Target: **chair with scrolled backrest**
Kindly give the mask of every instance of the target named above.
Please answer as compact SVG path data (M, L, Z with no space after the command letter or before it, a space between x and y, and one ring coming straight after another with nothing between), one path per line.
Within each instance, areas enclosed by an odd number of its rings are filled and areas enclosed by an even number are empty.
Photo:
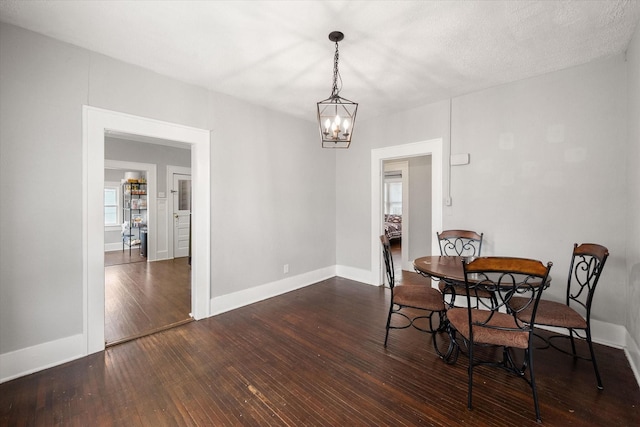
M469 359L468 372L468 408L472 410L472 392L474 367L480 365L489 365L502 368L525 380L531 388L533 397L536 419L541 421L533 365L532 338L533 325L519 319L518 313L526 308L531 309L531 319L535 320L536 310L543 290L547 285L552 262L545 265L539 261L523 258L499 257L482 257L461 261L464 269L467 307L455 307L448 310L447 315L455 342L460 346L459 335L467 347ZM477 358L476 353L478 347L502 347L502 360L496 361ZM491 292L494 297L489 299L477 298L477 305L471 304L471 298L477 297L479 292ZM512 305L513 296L518 294L520 307L516 309ZM521 350L523 354L521 367L516 361ZM503 394L505 390L498 390L496 393Z
M466 230L446 230L435 234L437 234L441 255L446 256L463 256L472 257L481 256L481 252L483 239L483 233L478 233L474 231Z
M602 390L603 386L596 361L592 340L590 323L593 300L596 287L609 254L608 249L602 245L589 243L576 244L573 249L567 283L565 301L559 302L544 299L540 301L535 319L535 325L555 327L568 330L568 335L553 335L547 338L547 343L558 350L573 356L574 360L578 358L592 362L597 381L597 387ZM590 357L579 356L576 350L575 337L585 340L589 346ZM552 341L559 338L569 338L572 346L570 352L555 345ZM531 308L520 312L520 319L531 322ZM585 335L580 335L579 331Z
M386 279L391 291L391 300L386 325L386 331L384 344L386 348L390 329L404 329L412 326L420 331L432 334L434 348L440 357L446 357L438 348L436 340L436 333L444 332L445 306L442 295L439 291L428 284L420 285L396 285L393 260L391 253L389 240L386 235L381 235L380 239L383 247L383 255L386 273ZM404 319L404 323L399 325L391 324L394 316ZM419 319L428 319L429 328L425 328L419 324ZM434 327L433 316L436 312L439 316L438 328ZM414 311L418 309L418 316Z
M483 241L483 233L479 233L469 230L445 230L437 234L441 256L453 256L476 257L481 256L482 245ZM464 296L465 292L464 284L445 280L441 280L439 284L439 288L442 293L449 297L448 305L451 307L455 306L455 299L457 295ZM481 295L486 298L490 298L491 294Z

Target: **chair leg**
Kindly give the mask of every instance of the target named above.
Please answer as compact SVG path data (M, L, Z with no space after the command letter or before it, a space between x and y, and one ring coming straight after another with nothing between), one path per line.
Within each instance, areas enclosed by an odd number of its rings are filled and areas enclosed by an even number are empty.
M454 338L454 333L449 325L448 321L444 312L438 312L439 316L439 324L438 329L434 329L430 319L430 327L432 331L432 340L434 348L439 357L448 364L453 364L456 362L458 354L458 348ZM445 352L443 353L439 348L437 342L437 336L440 334L446 334L449 339L449 343Z
M528 348L526 351L526 359L528 360L528 364L530 377L530 384L532 389L532 393L534 402L534 406L536 417L537 422L540 423L542 422L540 413L539 406L537 391L534 374L533 359L533 353Z
M468 381L468 409L471 410L472 408L472 393L473 371L473 343L469 341L469 352Z
M577 353L575 345L574 332L574 330L570 328L569 329L569 334L571 343L572 353L573 357L575 358L577 357Z
M452 288L454 287L450 287L450 299L449 306L451 307L455 307L455 302L456 294L454 289Z
M598 389L602 390L603 386L597 365L595 354L592 341L590 328L588 327L586 330L587 343L588 343L589 348L591 356L591 361L593 365L597 381L597 385Z
M386 326L386 331L384 343L384 347L386 348L389 334L390 324L391 318L393 311L393 304L391 304L390 307L387 321Z

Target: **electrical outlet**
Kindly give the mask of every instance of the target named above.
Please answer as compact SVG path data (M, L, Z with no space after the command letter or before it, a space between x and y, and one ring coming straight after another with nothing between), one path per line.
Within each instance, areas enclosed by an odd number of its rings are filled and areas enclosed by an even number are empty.
M284 274L288 274L289 270L289 266L288 264L284 264L283 268L283 272Z

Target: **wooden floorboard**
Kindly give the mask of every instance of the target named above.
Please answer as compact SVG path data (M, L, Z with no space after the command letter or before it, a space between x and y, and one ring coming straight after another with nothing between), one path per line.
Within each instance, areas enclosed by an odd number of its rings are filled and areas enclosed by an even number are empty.
M479 368L474 376L474 410L467 410L467 359L461 356L456 365L445 365L435 354L427 335L412 329L391 331L388 348L382 347L390 291L337 277L314 285L223 314L115 346L98 353L0 385L0 425L239 426L511 426L536 425L530 390L525 382L496 369ZM551 349L535 351L535 364L543 424L551 426L640 426L640 390L622 350L597 345L597 351L605 389L599 392L591 365ZM425 279L406 271L402 276L405 283Z
M143 262L147 262L147 257L142 256L139 249L132 249L130 252L128 248L124 250L108 251L104 253L104 263L105 267L116 265L127 264L132 263Z

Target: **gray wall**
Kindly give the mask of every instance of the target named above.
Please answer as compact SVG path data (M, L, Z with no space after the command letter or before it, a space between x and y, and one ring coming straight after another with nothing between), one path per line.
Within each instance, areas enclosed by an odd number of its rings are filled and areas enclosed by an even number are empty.
M79 334L83 331L82 295L82 104L212 130L211 165L212 206L212 273L211 296L214 297L283 279L282 265L289 262L291 275L335 265L335 152L320 149L315 123L298 120L144 70L10 25L0 24L0 189L3 202L0 207L0 354Z
M410 217L409 215L411 237L409 240L409 247L408 254L410 260L423 256L431 254L431 241L434 236L431 236L431 222L432 213L431 190L431 156L418 156L409 159L409 195Z
M168 194L166 171L167 165L187 167L191 167L191 151L188 149L117 138L105 137L105 159L144 163L156 164L157 168L157 191Z
M124 179L125 170L115 169L111 169L105 168L104 175L104 181L107 182L112 182L121 183L121 180Z
M626 255L628 280L627 289L625 293L626 317L625 325L630 334L634 339L636 344L640 346L640 192L640 56L640 26L636 31L627 53L628 110L627 131L628 143L626 153L627 187L626 208L627 213L626 222L627 250ZM632 353L636 367L640 366L640 354Z

